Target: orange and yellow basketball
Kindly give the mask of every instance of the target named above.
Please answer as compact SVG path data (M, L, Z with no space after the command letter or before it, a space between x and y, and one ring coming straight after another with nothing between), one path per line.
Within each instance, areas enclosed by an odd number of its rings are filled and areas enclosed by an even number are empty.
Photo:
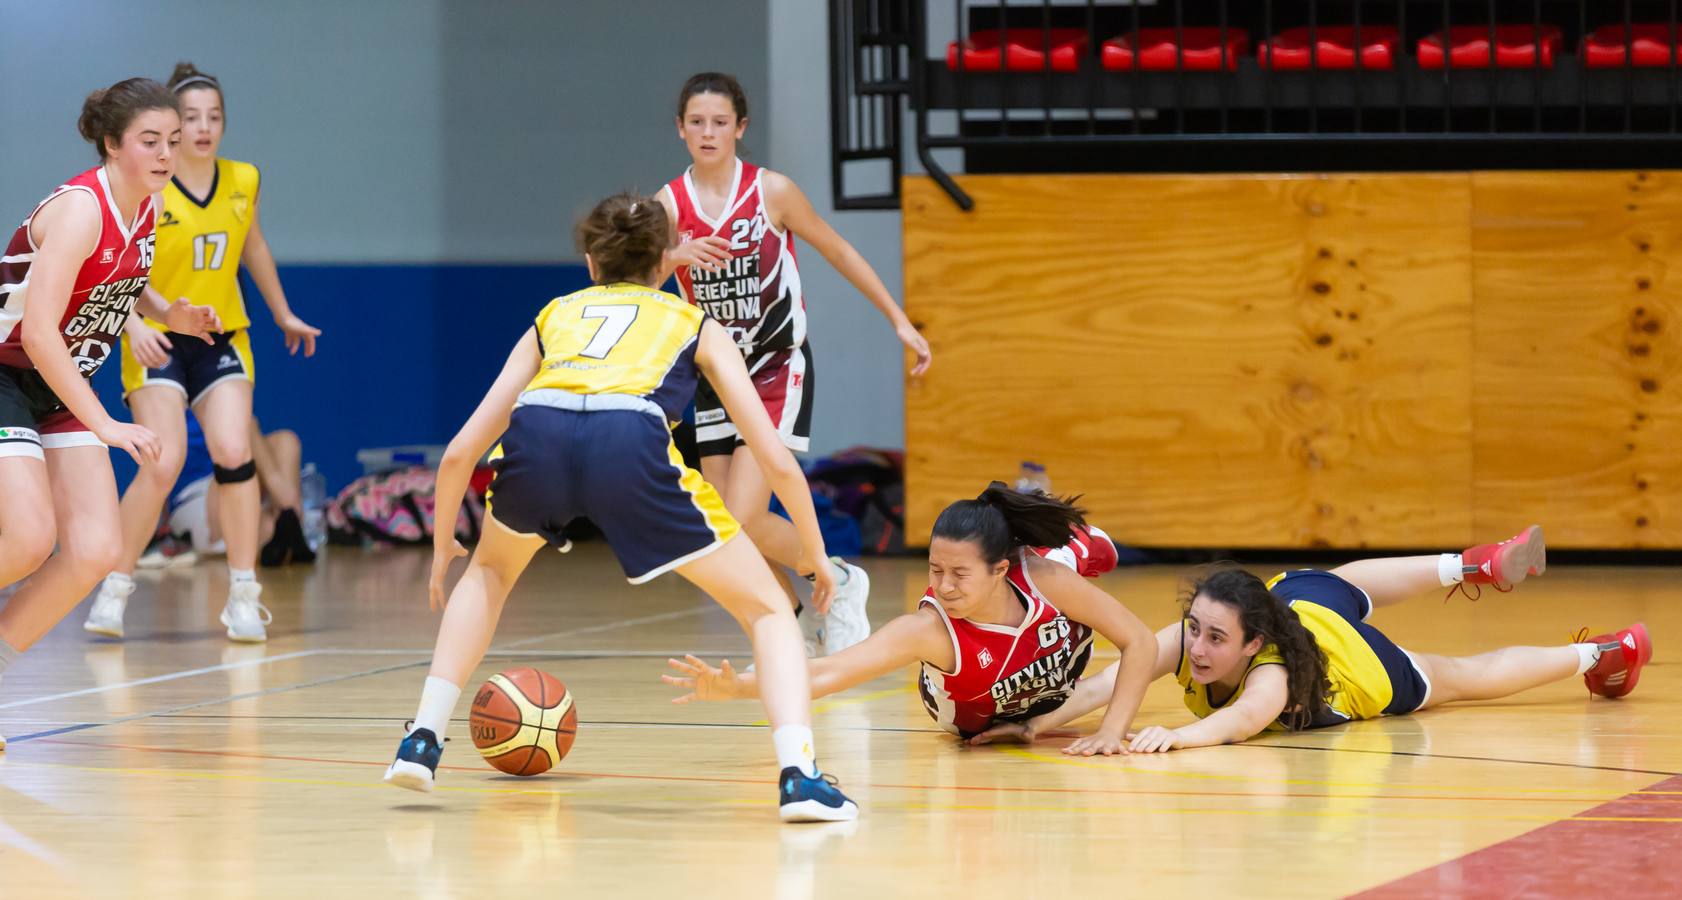
M549 674L528 667L508 670L493 676L480 687L473 700L470 718L470 731L475 745L490 764L503 772L519 776L531 776L543 773L561 761L574 743L577 727L577 712L570 692L563 683Z

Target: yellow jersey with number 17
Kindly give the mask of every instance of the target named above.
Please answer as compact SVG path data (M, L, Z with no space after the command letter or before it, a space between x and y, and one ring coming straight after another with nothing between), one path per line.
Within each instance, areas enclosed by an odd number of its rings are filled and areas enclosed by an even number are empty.
M669 422L677 422L694 394L698 373L694 358L705 313L676 295L628 282L594 286L553 300L538 315L535 325L543 359L539 371L525 391L552 389L583 395L615 394L643 398L658 406Z
M214 307L226 332L248 328L250 323L239 287L238 270L248 232L255 217L259 183L259 170L252 164L219 158L207 196L195 197L174 178L164 189L164 211L157 224L156 256L150 283L169 302L184 297L195 304Z

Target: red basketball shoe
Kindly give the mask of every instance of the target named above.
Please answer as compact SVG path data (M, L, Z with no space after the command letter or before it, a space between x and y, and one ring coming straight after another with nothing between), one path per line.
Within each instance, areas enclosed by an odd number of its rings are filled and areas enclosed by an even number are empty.
M1071 540L1061 547L1049 548L1033 548L1033 552L1043 557L1067 566L1086 578L1094 578L1111 571L1118 565L1118 552L1114 543L1105 532L1096 526L1087 525L1071 527Z
M1489 584L1502 591L1509 590L1529 576L1542 574L1546 567L1546 554L1542 527L1533 525L1508 540L1495 544L1476 545L1462 552L1463 583L1478 585Z
M1599 660L1584 676L1586 686L1591 693L1610 698L1622 697L1631 692L1637 684L1641 667L1652 658L1652 641L1643 623L1636 623L1627 629L1615 633L1599 635L1587 641L1604 647Z

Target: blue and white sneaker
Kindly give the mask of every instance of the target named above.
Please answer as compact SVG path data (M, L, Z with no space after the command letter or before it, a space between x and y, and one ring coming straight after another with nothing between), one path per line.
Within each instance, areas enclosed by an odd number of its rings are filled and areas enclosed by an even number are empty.
M384 781L395 786L422 792L431 792L433 788L435 771L440 761L443 747L441 742L432 730L424 728L416 728L403 738L398 748L395 759L385 774Z
M858 814L858 806L839 790L835 777L820 772L814 777L807 776L796 766L782 769L779 788L780 816L783 822L831 822L856 820Z

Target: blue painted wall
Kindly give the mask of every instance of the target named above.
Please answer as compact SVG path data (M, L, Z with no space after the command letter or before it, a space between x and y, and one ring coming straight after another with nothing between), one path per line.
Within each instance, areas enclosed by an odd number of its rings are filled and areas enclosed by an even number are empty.
M281 277L295 312L324 331L315 357L289 356L255 288L246 281L245 292L254 323L251 334L257 372L256 413L266 429L289 428L301 435L305 457L326 475L329 491L335 491L362 472L354 456L359 448L447 442L483 396L518 338L549 299L589 285L588 273L582 265L281 265ZM124 421L130 418L122 403L118 366L114 360L95 376L95 386L109 409ZM112 454L120 486L131 480L135 468L125 453Z

